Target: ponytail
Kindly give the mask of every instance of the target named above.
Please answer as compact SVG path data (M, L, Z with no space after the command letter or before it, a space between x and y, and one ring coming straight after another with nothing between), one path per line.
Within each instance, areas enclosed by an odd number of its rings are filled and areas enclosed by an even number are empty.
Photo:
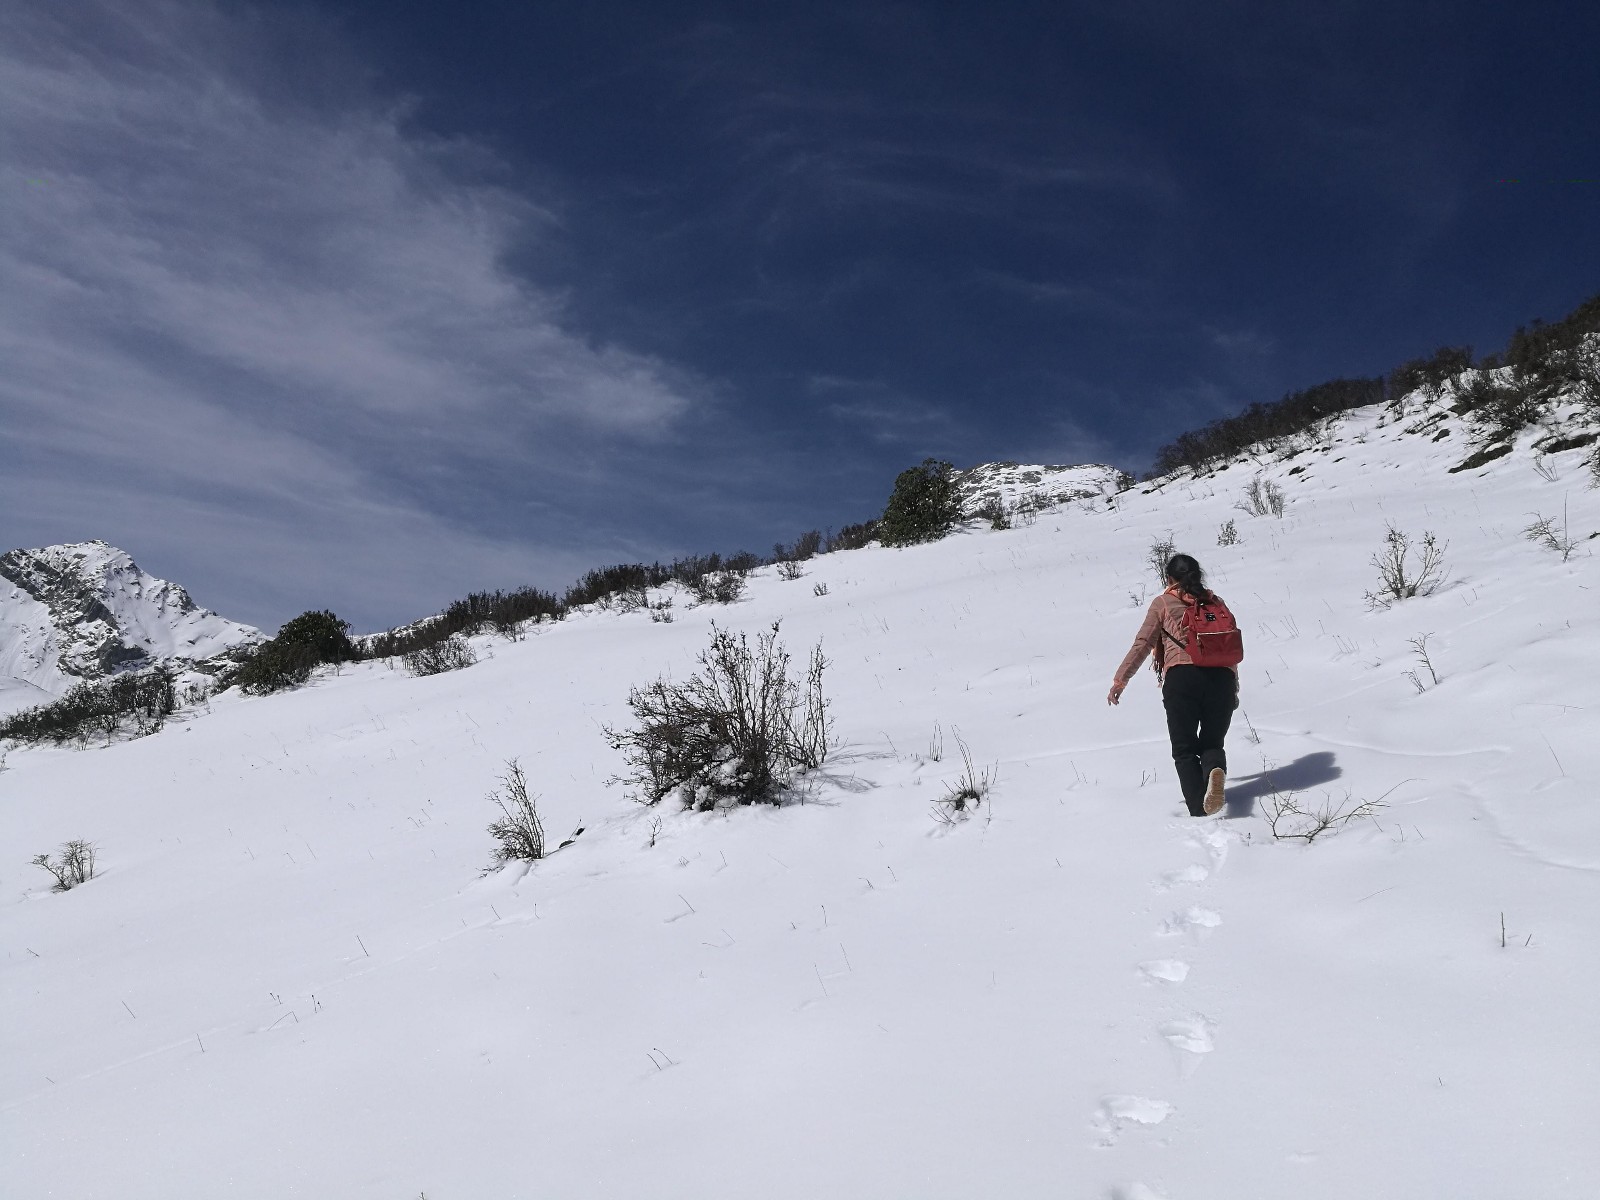
M1199 603L1211 603L1211 594L1205 585L1204 573L1199 563L1191 556L1184 554L1175 554L1168 560L1165 570L1167 577L1177 583L1181 590L1194 597Z

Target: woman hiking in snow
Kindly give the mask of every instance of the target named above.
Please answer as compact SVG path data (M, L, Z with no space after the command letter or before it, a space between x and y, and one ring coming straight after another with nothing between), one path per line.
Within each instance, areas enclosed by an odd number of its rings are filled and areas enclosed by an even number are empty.
M1150 653L1160 682L1173 757L1187 809L1192 816L1213 815L1223 807L1226 764L1224 741L1238 697L1237 663L1242 660L1242 641L1234 619L1219 597L1206 588L1201 565L1190 555L1174 554L1166 564L1167 589L1153 600L1131 648L1117 670L1107 703L1117 705L1130 679Z

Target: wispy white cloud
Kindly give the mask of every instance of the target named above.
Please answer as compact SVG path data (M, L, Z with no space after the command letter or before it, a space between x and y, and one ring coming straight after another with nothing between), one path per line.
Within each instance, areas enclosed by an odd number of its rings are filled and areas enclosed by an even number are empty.
M189 543L187 583L206 573L194 541L225 537L286 595L358 586L313 562L360 564L376 578L402 577L418 551L477 564L486 583L512 562L553 561L548 540L529 530L501 539L468 533L426 494L487 473L538 475L551 486L538 503L558 503L563 480L593 484L593 463L667 439L707 401L705 385L661 359L589 340L569 325L561 296L511 272L504 260L553 230L558 216L493 181L498 164L481 147L424 136L408 126L405 109L323 69L304 90L271 75L270 61L289 71L328 32L275 24L270 14L159 0L22 5L0 47L0 190L0 431L7 461L0 482L1 540L115 535L132 549ZM247 620L280 611L222 596ZM566 521L582 521L581 497L573 496Z

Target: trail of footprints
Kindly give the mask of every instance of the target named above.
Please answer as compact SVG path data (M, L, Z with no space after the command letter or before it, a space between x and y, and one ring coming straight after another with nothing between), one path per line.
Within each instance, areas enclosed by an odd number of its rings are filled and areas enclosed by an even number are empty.
M1098 1146L1109 1147L1128 1129L1157 1126L1177 1110L1170 1101L1135 1095L1106 1095L1090 1122ZM1203 1014L1192 1012L1162 1022L1156 1030L1174 1050L1180 1080L1189 1078L1215 1047L1215 1022ZM1228 852L1229 836L1213 826L1188 831L1189 844L1205 853L1210 866L1194 863L1163 875L1154 882L1158 891L1167 892L1204 883L1223 864ZM1156 929L1155 935L1162 938L1185 938L1193 945L1222 923L1221 914L1198 903L1178 906ZM1157 957L1137 963L1137 970L1148 981L1163 987L1179 988L1190 975L1191 965L1184 957ZM1162 1200L1161 1193L1137 1182L1112 1194L1119 1200Z

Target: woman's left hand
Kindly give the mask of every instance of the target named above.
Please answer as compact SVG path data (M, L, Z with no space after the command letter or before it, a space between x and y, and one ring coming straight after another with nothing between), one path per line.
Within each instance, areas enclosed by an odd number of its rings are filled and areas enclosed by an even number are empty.
M1108 694L1107 699L1108 704L1114 706L1118 705L1122 694L1126 686L1125 682L1115 680Z

